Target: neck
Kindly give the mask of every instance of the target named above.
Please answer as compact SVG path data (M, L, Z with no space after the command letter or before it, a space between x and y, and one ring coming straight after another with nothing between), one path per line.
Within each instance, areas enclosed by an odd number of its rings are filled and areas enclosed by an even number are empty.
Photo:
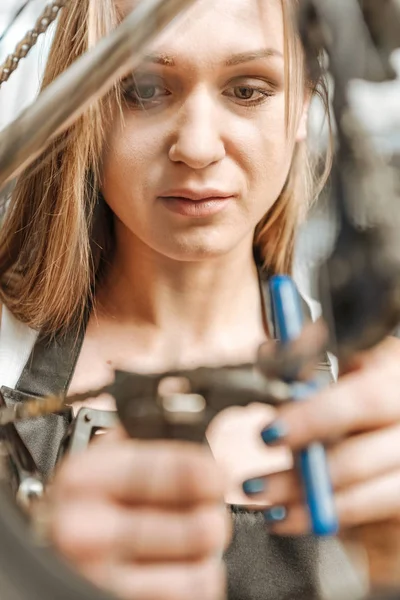
M241 360L254 359L254 352L265 336L264 332L258 274L253 258L252 239L247 239L226 255L194 262L177 261L159 254L126 230L119 233L115 257L105 283L99 293L98 301L101 311L126 326L130 325L146 331L171 347L171 362L182 362L182 356L202 354L209 351L229 360L231 352L237 347Z

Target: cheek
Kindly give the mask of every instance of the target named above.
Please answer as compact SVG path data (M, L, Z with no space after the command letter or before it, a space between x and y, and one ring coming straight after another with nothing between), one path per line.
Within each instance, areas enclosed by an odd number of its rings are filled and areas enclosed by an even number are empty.
M294 144L287 135L284 111L281 107L280 110L267 110L259 119L243 130L236 143L237 151L247 176L249 201L255 204L257 212L266 212L278 197L286 181L292 160Z
M111 206L114 198L129 197L130 199L135 198L136 194L131 192L136 192L141 188L148 188L150 176L157 167L161 170L160 158L163 150L163 142L158 130L150 126L140 127L135 120L127 115L123 123L113 128L107 142L107 146L103 158L103 174L102 181L104 194Z

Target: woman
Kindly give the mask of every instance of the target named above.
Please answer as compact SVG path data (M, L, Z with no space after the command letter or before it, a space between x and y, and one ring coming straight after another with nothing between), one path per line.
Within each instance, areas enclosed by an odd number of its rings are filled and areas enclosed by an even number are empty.
M203 0L153 44L140 67L53 146L53 153L22 175L0 237L0 265L4 327L31 341L6 384L18 391L11 397L23 400L23 393L78 392L108 382L115 367L150 373L171 368L252 360L265 335L254 246L268 272L290 272L295 229L311 195L312 173L306 151L307 111L317 83L308 80L292 17L292 0ZM317 439L332 443L329 458L340 523L346 532L360 525L396 522L400 514L400 453L392 451L400 428L398 341L390 340L359 359L356 371L305 404L285 407L278 415L261 406L233 410L215 423L208 436L217 464L205 449L181 443L130 442L119 429L99 441L78 459L67 458L53 480L50 493L51 531L54 544L84 575L126 599L218 599L224 589L224 575L220 557L227 542L232 518L235 528L234 541L227 554L230 598L312 598L317 596L318 544L308 533L308 519L287 453ZM62 14L46 71L45 86L112 27L134 4L134 0L87 0L73 3ZM59 416L21 431L42 469L52 472L58 443L68 424ZM261 515L238 509L232 514L221 509L223 498L232 505L285 506L287 511L267 511L268 533ZM232 465L229 459L239 437L242 463ZM112 399L105 397L91 405L113 409ZM297 538L273 536L269 533L299 534ZM264 448L260 448L259 433L263 429Z

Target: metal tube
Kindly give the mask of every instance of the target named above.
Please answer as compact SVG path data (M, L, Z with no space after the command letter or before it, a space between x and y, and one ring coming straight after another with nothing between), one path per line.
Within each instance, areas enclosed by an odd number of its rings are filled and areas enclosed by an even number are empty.
M119 78L125 76L140 60L140 55L146 44L150 41L175 17L184 9L193 4L195 0L142 0L117 29L104 39L91 51L85 54L47 88L42 93L37 100L0 134L0 189L38 156L53 139L79 118L91 102L107 92Z

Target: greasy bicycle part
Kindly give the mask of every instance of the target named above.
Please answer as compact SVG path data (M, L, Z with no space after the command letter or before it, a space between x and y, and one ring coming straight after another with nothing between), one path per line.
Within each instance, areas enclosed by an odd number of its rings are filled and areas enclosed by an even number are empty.
M203 367L192 370L169 371L157 374L147 375L116 370L114 382L106 386L83 393L67 396L32 397L25 402L0 408L0 427L20 421L69 410L72 405L105 394L115 397L122 421L125 416L128 420L135 415L141 418L152 418L155 414L160 415L164 414L171 420L177 420L178 396L188 395L192 397L188 402L188 412L195 412L192 396L201 396L207 400L207 410L214 414L235 404L243 406L253 402L262 402L274 405L291 400L291 391L290 386L277 379L268 379L253 363L219 368ZM165 382L174 384L184 382L184 392L161 394Z
M120 420L130 436L145 439L162 439L177 438L194 441L202 441L209 423L220 412L232 406L246 406L253 403L262 403L278 406L293 399L293 391L291 385L279 379L270 379L266 376L262 363L251 364L218 368L204 367L192 370L171 371L153 375L117 373L116 381L119 385L118 393L109 392L115 397ZM323 364L315 369L325 379L327 372L327 366Z
M44 482L29 451L22 440L13 424L8 424L1 432L7 452L7 457L4 461L4 467L7 472L7 478L10 483L13 495L14 495L19 506L28 513L29 513L36 502L44 496Z
M334 501L333 491L326 454L323 445L319 443L314 443L298 453L297 462L308 508L313 533L322 536L331 536L337 534L339 527ZM300 301L300 297L295 284L291 278L286 276L276 276L271 279L270 286L272 304L279 342L285 346L300 336L303 328L304 320ZM315 380L311 382L304 382L300 384L302 392L294 395L295 401L301 401L305 398L318 391L322 384ZM296 383L293 379L290 383Z
M123 77L140 62L141 53L147 44L171 22L176 16L195 2L195 0L142 0L118 27L108 37L101 40L95 48L81 57L40 94L37 100L29 107L11 124L0 133L0 188L34 160L46 148L53 139L62 133L82 115L90 103L96 100L109 91L117 81Z
M346 364L356 352L366 350L376 345L395 330L400 321L400 290L399 261L382 251L387 243L384 233L377 228L361 230L346 219L342 224L334 251L320 271L319 282L320 295L331 337L334 341L335 351L342 364ZM342 182L339 173L334 169L334 189L340 195Z
M351 109L348 99L348 86L355 77L381 82L394 76L389 60L389 50L394 44L393 35L387 42L382 27L371 32L371 3L367 3L369 7L369 21L365 22L363 18L364 3L351 0L332 2L325 0L306 0L300 4L300 30L307 55L312 57L316 51L325 51L329 58L329 69L334 81L333 107L337 132L337 148L332 172L330 196L339 226L337 239L331 255L320 268L319 283L323 314L330 331L331 347L344 366L356 352L371 348L393 332L400 319L400 242L398 234L400 223L398 212L399 190L399 174L389 167L378 154ZM391 7L397 30L400 30L400 14L398 1L386 0L385 12ZM378 11L382 3L375 3Z
M80 409L76 417L71 425L71 429L63 443L59 455L58 460L60 460L65 453L74 454L82 451L86 449L91 441L95 436L116 426L119 422L118 413L115 411L109 411L93 409L85 407Z
M25 58L36 44L40 36L46 33L51 24L56 20L61 9L72 0L52 0L45 8L37 20L34 27L26 33L24 37L17 45L13 53L9 55L0 67L0 86L8 80L12 74L18 67L21 60Z
M184 439L190 441L202 441L209 423L220 412L231 406L245 406L257 402L275 405L291 400L291 391L289 386L279 381L269 381L260 372L255 370L253 365L233 368L208 368L204 367L189 371L174 371L151 375L134 374L134 385L129 382L133 379L122 373L117 373L117 379L127 392L115 394L118 415L129 436L144 439ZM124 378L127 382L124 387ZM134 389L134 398L131 396Z
M398 233L400 225L398 213L399 191L399 173L393 173L374 152L364 135L360 131L360 127L347 105L345 94L341 93L342 97L335 109L337 125L338 146L331 176L331 198L339 223L339 231L332 254L321 267L319 279L320 296L325 317L330 330L334 351L344 366L356 352L370 349L392 333L400 321L400 246ZM337 90L341 87L338 81Z
M337 125L338 146L331 176L331 200L338 218L339 230L335 245L332 253L320 270L320 296L338 358L344 365L358 351L368 350L393 333L400 320L400 242L398 233L400 226L398 207L400 196L399 173L386 164L377 153L350 108L346 96L344 84L337 75L335 97L333 103Z

